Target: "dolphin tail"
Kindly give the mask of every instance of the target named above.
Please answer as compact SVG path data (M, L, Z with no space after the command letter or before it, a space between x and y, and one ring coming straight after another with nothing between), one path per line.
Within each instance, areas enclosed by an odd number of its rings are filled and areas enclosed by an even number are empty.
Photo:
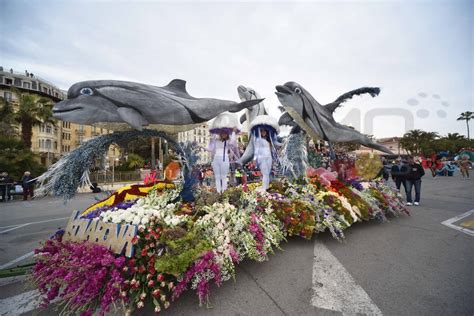
M240 118L240 123L243 124L246 120L246 114L244 113Z
M332 112L333 112L343 103L350 99L354 96L365 94L369 94L373 97L377 96L380 92L380 88L376 87L365 87L357 89L348 92L340 96L332 103L326 105L325 107L331 111Z
M252 138L253 136L251 135L246 149L242 156L236 162L242 166L243 166L252 160L254 156L254 148Z
M232 108L227 111L232 112L237 112L243 109L249 108L263 101L264 100L263 98L261 99L249 100L241 102L242 103L236 103L233 108Z
M284 112L280 117L278 123L278 125L282 126L283 125L292 126L296 126L296 124L295 122L288 112Z
M390 155L394 155L394 153L384 146L373 142L369 142L366 144L363 145L386 153Z

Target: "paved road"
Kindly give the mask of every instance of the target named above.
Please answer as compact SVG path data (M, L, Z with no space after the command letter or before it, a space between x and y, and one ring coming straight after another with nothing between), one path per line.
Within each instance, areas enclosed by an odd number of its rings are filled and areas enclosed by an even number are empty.
M412 216L393 219L387 223L357 223L346 232L346 242L339 243L326 234L316 236L310 241L292 238L265 263L246 262L238 267L236 282L229 281L219 288L214 288L211 298L212 309L199 308L195 292L188 292L167 311L166 315L333 315L362 313L394 315L474 315L474 237L440 223L474 209L474 179L464 180L458 177L433 179L426 177L423 183L422 206L412 208ZM81 194L66 205L56 198L30 202L16 202L0 205L0 265L4 265L31 251L39 240L49 237L59 226L64 226L67 220L56 220L70 215L73 209L83 209L94 201L94 194ZM12 308L13 300L31 300L32 292L25 288L20 280L0 281L0 315L16 315L29 309ZM51 309L39 314L50 315L56 313ZM153 314L150 309L140 314ZM38 310L25 313L38 314Z

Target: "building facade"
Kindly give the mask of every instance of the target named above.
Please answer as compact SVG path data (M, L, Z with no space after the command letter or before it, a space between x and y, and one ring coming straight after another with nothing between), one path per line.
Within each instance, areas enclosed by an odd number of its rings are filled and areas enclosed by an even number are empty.
M408 152L401 146L400 141L401 137L387 137L389 138L384 138L376 139L376 143L377 143L384 146L394 153L396 155L401 155L399 156L408 155ZM359 154L368 153L373 153L381 155L387 155L386 153L370 148L363 146L361 148L355 151L355 153Z
M93 126L77 124L63 121L55 120L54 124L48 123L43 124L33 127L31 150L38 154L41 165L49 166L57 161L64 155L74 150L84 142L96 136L110 133L113 131ZM47 81L32 74L27 71L23 73L19 73L12 70L5 70L0 65L0 97L9 102L16 108L18 105L19 96L15 93L14 88L21 93L29 93L49 98L54 102L58 102L66 98L66 93ZM116 158L120 157L120 149L116 146L110 146L108 154L108 160L115 162Z
M202 147L207 148L212 136L209 131L208 124L205 123L194 129L187 131L178 133L178 142L186 142L188 141L193 142L195 141L198 145ZM206 164L211 162L211 156L209 152L205 151L200 151L198 163L201 164Z
M206 123L192 130L187 131L178 133L178 142L184 142L188 141L192 142L195 141L198 145L202 147L207 148L211 139L213 136L209 131L209 125L210 124ZM237 136L237 141L242 152L247 145L248 139L248 132L240 132ZM198 164L207 164L211 163L212 158L210 152L204 150L199 153L199 157Z

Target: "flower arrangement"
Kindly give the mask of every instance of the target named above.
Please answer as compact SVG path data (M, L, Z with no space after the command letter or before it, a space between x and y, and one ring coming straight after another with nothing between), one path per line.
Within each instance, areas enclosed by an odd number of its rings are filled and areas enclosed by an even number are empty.
M181 187L158 187L148 190L147 194L134 199L87 209L82 216L89 219L97 218L105 222L138 225L138 233L132 241L135 248L134 257L127 258L113 253L104 247L88 242L63 242L60 237L49 240L37 250L36 263L30 279L45 297L44 305L56 298L63 307L65 313L93 313L97 308L102 315L113 305L118 305L130 312L141 309L147 305L154 306L154 311L158 313L167 308L187 289L195 289L201 305L209 302L211 284L219 285L236 276L236 265L243 260L265 261L287 236L298 236L309 239L316 233L328 231L338 240L344 240L344 231L357 221L376 219L385 220L387 216L396 216L409 211L403 206L399 193L377 181L365 182L337 180L333 174L316 169L308 178L302 178L295 181L282 180L272 183L269 192L260 192L257 185L250 183L248 192L239 187L231 188L221 195L209 189L199 187L195 194L195 202L182 202L179 197Z
M125 264L125 257L121 256L117 257L106 248L102 246L90 243L81 243L63 242L59 239L52 239L46 241L42 247L35 250L36 263L29 278L43 295L43 306L47 305L53 300L59 297L59 303L63 308L63 313L68 314L77 312L83 315L91 315L98 308L100 315L104 315L113 303L125 303L127 298L120 295L125 285L125 279L122 270Z

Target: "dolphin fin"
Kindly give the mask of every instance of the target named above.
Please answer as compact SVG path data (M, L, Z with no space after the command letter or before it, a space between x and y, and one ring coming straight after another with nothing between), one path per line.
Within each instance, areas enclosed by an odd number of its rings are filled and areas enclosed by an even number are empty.
M253 106L263 101L265 99L263 98L261 99L254 99L241 102L236 104L236 108L234 109L229 109L229 112L237 112L243 109L252 107Z
M243 124L246 120L246 114L244 113L240 118L240 124Z
M189 95L187 91L186 90L186 81L181 79L174 79L165 87L176 92L179 92L184 93Z
M288 112L284 112L280 117L278 123L278 125L282 126L283 125L292 126L296 126L297 125L294 120L290 115Z
M119 107L117 111L121 119L136 129L141 131L143 129L143 125L147 125L149 124L147 120L136 110L132 108L123 107Z
M340 105L350 99L354 96L365 94L369 94L373 97L377 96L380 92L380 88L376 87L364 87L362 88L356 89L348 92L340 96L332 103L325 105L325 106L331 113L335 111Z

